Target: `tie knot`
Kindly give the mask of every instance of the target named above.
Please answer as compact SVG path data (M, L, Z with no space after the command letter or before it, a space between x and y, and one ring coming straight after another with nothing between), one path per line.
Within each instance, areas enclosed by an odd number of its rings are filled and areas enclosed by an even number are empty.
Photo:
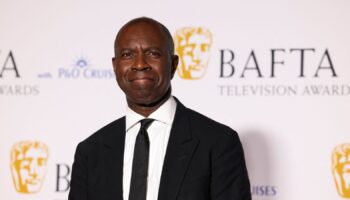
M154 121L154 119L146 118L147 119L140 120L141 126L140 130L146 130L150 124Z

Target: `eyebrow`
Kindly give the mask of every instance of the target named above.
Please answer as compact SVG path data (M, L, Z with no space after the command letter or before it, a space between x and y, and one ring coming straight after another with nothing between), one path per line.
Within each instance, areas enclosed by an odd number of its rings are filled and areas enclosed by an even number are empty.
M162 48L154 47L148 47L143 50L145 51L153 50L162 51Z
M141 50L146 51L154 50L161 51L164 50L162 48L154 47L148 47ZM118 48L119 53L120 52L127 51L134 51L134 48L127 47L125 48Z

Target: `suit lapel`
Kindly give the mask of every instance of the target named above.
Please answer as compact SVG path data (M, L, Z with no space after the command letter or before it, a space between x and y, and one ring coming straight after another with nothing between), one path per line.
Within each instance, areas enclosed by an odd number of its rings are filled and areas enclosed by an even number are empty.
M101 195L105 197L100 199L117 200L123 200L123 160L124 156L125 134L125 116L119 120L115 121L117 123L110 127L110 130L107 130L108 134L104 135L103 141L104 145L103 149L104 161L105 165L104 165L105 181L105 185L106 193Z
M176 98L177 102L177 107L173 124L171 131L167 149L164 161L159 189L158 200L169 200L176 199L178 193L190 162L193 154L198 144L198 140L192 137L189 124L189 119L187 114L187 110Z

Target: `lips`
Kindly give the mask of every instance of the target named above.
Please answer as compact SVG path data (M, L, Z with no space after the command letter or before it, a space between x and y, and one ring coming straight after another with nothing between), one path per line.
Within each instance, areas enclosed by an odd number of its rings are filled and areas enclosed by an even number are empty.
M133 82L144 81L154 81L154 79L149 77L136 77L129 79L129 82Z
M129 82L133 82L154 81L155 79L154 77L144 73L141 73L137 74L133 74L127 77L127 79Z

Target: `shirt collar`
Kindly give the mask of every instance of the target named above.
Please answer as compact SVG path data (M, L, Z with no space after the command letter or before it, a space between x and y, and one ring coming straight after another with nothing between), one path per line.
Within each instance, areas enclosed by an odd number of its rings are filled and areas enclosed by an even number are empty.
M171 126L174 119L177 104L173 97L171 95L168 100L149 116L148 118L155 119L155 120L166 124L170 126ZM134 126L141 120L145 118L145 117L137 113L128 107L127 106L126 113L126 131L127 131Z

